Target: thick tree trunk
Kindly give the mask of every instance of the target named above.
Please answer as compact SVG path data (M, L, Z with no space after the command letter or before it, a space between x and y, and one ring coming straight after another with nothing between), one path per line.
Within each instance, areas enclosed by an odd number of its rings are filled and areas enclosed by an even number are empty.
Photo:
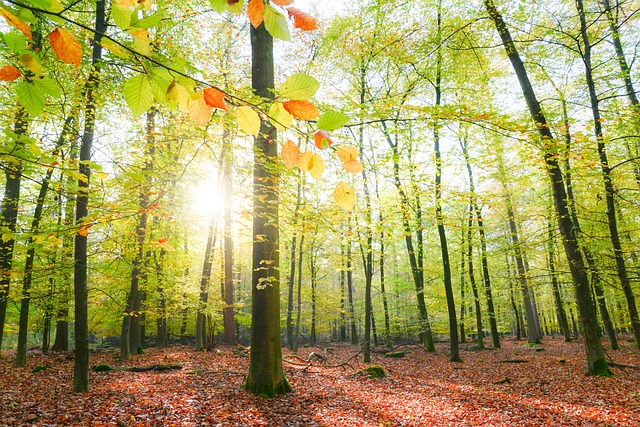
M253 236L252 313L251 348L249 369L244 385L245 389L256 395L269 397L289 392L291 387L284 374L282 367L282 358L280 332L280 287L278 214L279 192L279 178L277 170L278 159L275 127L269 121L262 121L260 131L254 140L254 184L253 191L254 201ZM273 39L262 23L257 29L251 26L252 73L252 86L258 96L267 99L274 99L274 78Z
M618 277L625 297L637 348L640 349L640 320L634 294L627 270L625 258L619 235L614 186L611 168L609 164L607 151L600 113L599 102L593 77L591 59L591 43L589 38L584 8L582 0L575 0L580 21L582 44L582 57L585 67L585 74L593 117L594 131L597 141L597 146L602 174L607 210L606 214Z
M97 0L95 15L95 28L92 58L92 71L87 81L85 97L86 101L84 121L85 125L80 148L79 165L79 173L85 177L78 180L78 193L76 201L76 211L75 220L76 226L81 228L75 236L74 259L74 288L75 310L75 354L73 387L75 392L83 392L88 391L89 385L88 301L87 276L87 239L88 229L84 223L88 213L91 150L94 139L96 107L95 93L98 88L100 80L102 52L101 39L107 28L106 21L105 0Z
M562 172L559 166L554 139L533 89L527 73L508 29L501 15L497 10L493 0L484 0L485 7L501 38L504 47L518 79L532 119L539 133L544 149L544 159L553 192L555 210L574 284L577 303L585 340L585 350L587 358L587 375L611 375L605 359L596 319L594 305L590 293L587 273L579 246L573 234L574 225L571 220L567 204L567 199Z

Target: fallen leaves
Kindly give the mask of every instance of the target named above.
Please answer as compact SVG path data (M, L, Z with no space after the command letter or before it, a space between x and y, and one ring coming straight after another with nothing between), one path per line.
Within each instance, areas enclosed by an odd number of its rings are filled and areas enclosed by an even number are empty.
M522 342L503 340L503 349L488 351L462 351L463 363L448 362L448 345L438 345L438 353L427 353L419 346L403 346L406 357L402 359L384 358L382 354L374 353L372 363L383 366L389 377L375 379L352 375L355 371L369 365L360 363L361 357L352 360L352 367L332 367L353 357L360 348L351 345L331 344L328 366L316 363L309 367L284 364L284 370L295 391L272 400L255 397L243 390L242 385L250 361L245 347L221 347L209 352L194 352L190 347L180 346L147 349L144 355L134 355L125 365L179 364L185 369L160 372L136 372L116 371L91 374L90 391L82 394L72 393L73 360L61 354L45 355L31 350L26 368L13 367L13 351L4 351L0 363L0 408L5 408L0 425L52 425L83 426L87 425L178 426L230 425L237 426L423 426L584 426L588 425L625 426L638 425L640 421L640 379L635 371L616 371L617 376L608 378L584 377L583 350L579 342L566 343L546 337L545 352L539 353ZM115 350L91 353L91 364L108 363L114 366L125 366ZM620 363L639 365L638 356L629 343L611 356ZM499 360L527 358L527 364L499 364ZM34 366L47 364L52 367L32 374ZM303 349L298 356L305 360L311 350Z

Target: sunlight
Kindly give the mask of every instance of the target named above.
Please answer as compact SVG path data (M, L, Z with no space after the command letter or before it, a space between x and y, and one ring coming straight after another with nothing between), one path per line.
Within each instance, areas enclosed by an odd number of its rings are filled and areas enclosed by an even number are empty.
M187 201L190 211L195 215L205 218L209 218L214 215L221 215L223 210L224 202L224 198L222 186L218 181L217 174L211 172L208 177L190 186L190 190L187 196Z

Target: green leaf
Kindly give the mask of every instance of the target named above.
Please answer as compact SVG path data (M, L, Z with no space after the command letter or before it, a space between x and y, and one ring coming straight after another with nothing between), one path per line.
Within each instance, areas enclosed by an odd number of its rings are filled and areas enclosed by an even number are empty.
M282 131L290 127L292 123L293 117L284 107L282 103L276 101L271 107L269 111L268 116L271 121L277 129Z
M20 103L27 111L32 116L36 116L41 113L44 108L44 93L40 88L33 84L23 81L17 85L16 92L17 90L18 99Z
M264 25L268 32L275 38L281 39L286 41L290 41L290 36L288 24L286 17L282 14L279 11L269 4L265 4L264 13Z
M238 126L246 133L256 136L259 132L261 123L259 115L250 107L246 106L242 106L238 108L236 113L237 117Z
M339 112L333 111L328 111L323 113L318 120L317 125L318 128L329 132L338 129L342 127L349 122L349 117L345 114Z
M226 5L226 10L233 13L238 14L242 13L244 4L244 0L241 0L236 3L232 5L229 5L227 1L225 1Z
M227 1L225 0L210 0L210 3L213 9L219 13L223 13L226 10L227 6Z
M167 102L166 95L168 89L171 82L170 80L167 80L153 73L152 72L151 82L153 93L155 100L163 104Z
M55 98L59 98L62 94L62 91L57 81L48 77L44 77L42 78L37 78L33 79L33 83L44 93Z
M133 26L140 29L149 29L157 26L160 21L163 17L163 11L160 11L152 15L146 17L136 22Z
M139 116L149 110L153 104L154 98L153 89L149 78L145 75L140 74L133 77L126 82L124 86L124 94L125 100L132 112L134 118Z
M120 4L116 1L112 1L112 16L116 24L120 29L125 30L130 27L133 14L133 10Z
M279 93L281 97L297 100L308 100L314 95L320 86L320 84L314 77L302 73L298 74L294 74L288 77L280 88Z
M49 10L50 9L52 5L52 1L50 0L29 0L29 3L35 7L41 9Z
M10 50L14 53L18 53L26 49L27 49L27 39L23 34L16 31L12 31L3 35L4 42Z

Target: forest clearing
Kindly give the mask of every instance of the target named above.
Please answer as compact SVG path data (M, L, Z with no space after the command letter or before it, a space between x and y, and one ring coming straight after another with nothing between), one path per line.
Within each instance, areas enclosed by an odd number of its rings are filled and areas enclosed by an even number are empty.
M630 344L624 340L621 349L611 354L616 363L637 368L614 368L614 377L585 377L581 343L565 343L559 338L547 337L542 345L530 346L525 341L503 340L503 349L475 351L462 349L464 362L449 362L445 346L437 344L438 353L428 353L418 346L406 346L394 349L405 351L405 358L390 358L376 352L372 362L383 367L387 377L371 378L353 372L365 366L356 356L359 347L343 344L329 345L327 365L316 361L309 367L285 363L285 372L295 391L273 399L252 396L241 388L248 363L247 348L222 346L209 352L196 352L185 346L153 348L124 362L110 349L91 354L91 364L107 363L113 366L138 366L154 364L179 364L183 369L160 372L92 372L89 393L71 394L72 362L63 355L44 356L35 351L27 367L18 369L11 367L10 357L0 360L0 426L23 426L284 426L421 426L573 426L626 427L640 425L640 360ZM47 370L31 373L36 365L51 365ZM297 354L303 358L313 349L304 348Z

